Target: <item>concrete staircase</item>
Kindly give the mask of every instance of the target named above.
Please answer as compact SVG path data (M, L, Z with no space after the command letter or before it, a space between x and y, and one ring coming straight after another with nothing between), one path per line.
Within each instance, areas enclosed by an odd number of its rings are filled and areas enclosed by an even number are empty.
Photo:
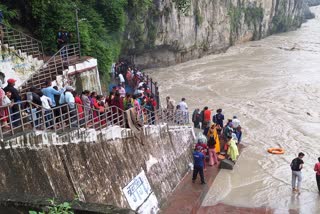
M28 54L27 52L24 52L20 49L15 49L15 46L11 46L8 44L2 44L0 40L0 71L4 73L6 77L6 79L13 78L17 80L16 85L19 86L25 81L44 64L43 60Z
M17 79L16 86L19 88L22 95L29 91L32 86L34 87L41 88L46 80L55 80L59 75L63 75L64 70L68 69L69 66L79 61L80 57L80 49L78 44L69 44L60 49L57 53L47 60L44 60L43 47L41 42L18 30L4 24L0 24L3 32L2 43L0 43L1 50L0 55L2 58L2 62L7 62L7 64L0 63L0 71L4 72L6 76L6 79L11 78Z
M20 89L21 94L24 94L29 91L31 86L38 88L40 88L45 85L44 84L46 80L48 80L55 81L58 76L63 75L65 70L68 69L69 66L74 64L80 60L80 50L78 44L68 44L62 48L54 55L48 60L35 72L29 77L27 81L26 81L19 87Z

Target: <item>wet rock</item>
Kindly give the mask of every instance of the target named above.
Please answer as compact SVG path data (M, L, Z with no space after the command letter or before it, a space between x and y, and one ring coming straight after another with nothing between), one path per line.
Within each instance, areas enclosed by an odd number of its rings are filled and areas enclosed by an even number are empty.
M306 20L315 18L315 14L311 12L311 11L306 1L303 2L303 3L304 19Z
M320 5L320 0L305 0L309 7L310 6L315 6Z

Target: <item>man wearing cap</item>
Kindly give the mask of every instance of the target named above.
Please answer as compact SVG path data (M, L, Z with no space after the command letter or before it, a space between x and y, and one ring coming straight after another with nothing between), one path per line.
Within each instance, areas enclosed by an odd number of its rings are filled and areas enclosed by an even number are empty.
M14 103L20 102L21 100L20 94L19 94L18 90L14 87L15 85L16 80L11 78L7 80L8 85L3 89L6 92L11 92L11 99L12 99ZM20 114L16 112L19 112L19 106L20 105L16 104L14 106L13 104L11 111L12 109L12 121L15 121L13 124L14 126L18 126L20 123L20 121L17 121L15 120L19 120L20 116Z
M192 181L194 184L197 177L198 173L200 174L201 182L201 184L205 184L204 175L204 159L205 157L203 153L201 153L202 148L201 146L197 146L196 151L193 152L194 163L194 167Z

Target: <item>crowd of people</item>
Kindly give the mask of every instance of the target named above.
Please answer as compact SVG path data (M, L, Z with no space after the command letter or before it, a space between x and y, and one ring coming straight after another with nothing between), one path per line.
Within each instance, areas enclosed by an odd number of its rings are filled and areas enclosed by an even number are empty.
M202 172L206 170L207 161L210 167L219 163L219 159L224 159L226 158L234 162L236 161L239 155L239 151L238 146L241 142L242 138L242 133L240 121L235 115L232 119L228 119L226 123L224 123L225 118L222 113L222 109L217 109L216 114L212 115L212 111L207 106L202 109L204 110L197 109L193 112L192 117L192 121L195 128L202 129L198 136L193 155L194 161L194 168L192 180L194 184L199 172L202 184L205 184L204 176L204 172Z
M21 111L30 115L29 119L32 121L35 128L43 129L44 122L46 128L52 129L63 125L61 121L68 122L71 127L77 127L80 125L90 125L98 123L107 124L111 121L107 121L108 116L113 118L124 117L119 113L134 107L142 120L144 120L146 115L153 119L151 123L154 123L154 112L157 108L158 104L148 85L148 83L140 71L135 70L123 63L114 67L116 74L115 78L119 81L112 89L107 96L97 94L97 92L85 90L79 94L70 85L59 89L57 86L53 86L51 81L45 81L42 88L31 87L30 91L26 93L26 96L21 97L19 92L15 87L16 79L7 79L7 86L4 88L0 87L0 109L1 127L4 129L10 129L21 125ZM126 92L126 87L129 83L130 92ZM134 78L128 78L131 71ZM127 78L120 77L125 73ZM27 103L21 101L24 100L31 101Z

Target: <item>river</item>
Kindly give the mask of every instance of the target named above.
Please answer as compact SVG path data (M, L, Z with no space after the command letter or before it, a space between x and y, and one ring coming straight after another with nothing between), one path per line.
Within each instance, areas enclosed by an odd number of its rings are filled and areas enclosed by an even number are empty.
M320 213L320 197L318 193L313 168L320 154L320 11L320 7L313 7L312 10L318 17L303 24L301 28L295 31L274 35L259 41L255 41L232 47L224 54L209 56L167 68L149 70L150 75L159 82L162 98L169 95L178 102L184 96L191 110L208 106L212 109L222 108L227 118L237 115L244 129L244 136L243 143L246 147L242 153L233 171L222 170L217 177L203 202L202 206L210 206L220 203L238 206L251 207L259 207L264 206L273 208L279 213L288 213L289 209L297 210L301 213ZM300 151L305 153L304 161L302 190L300 195L291 193L291 170L289 166L291 161ZM267 152L268 147L280 147L285 149L285 155L272 155ZM165 103L164 98L161 103Z

